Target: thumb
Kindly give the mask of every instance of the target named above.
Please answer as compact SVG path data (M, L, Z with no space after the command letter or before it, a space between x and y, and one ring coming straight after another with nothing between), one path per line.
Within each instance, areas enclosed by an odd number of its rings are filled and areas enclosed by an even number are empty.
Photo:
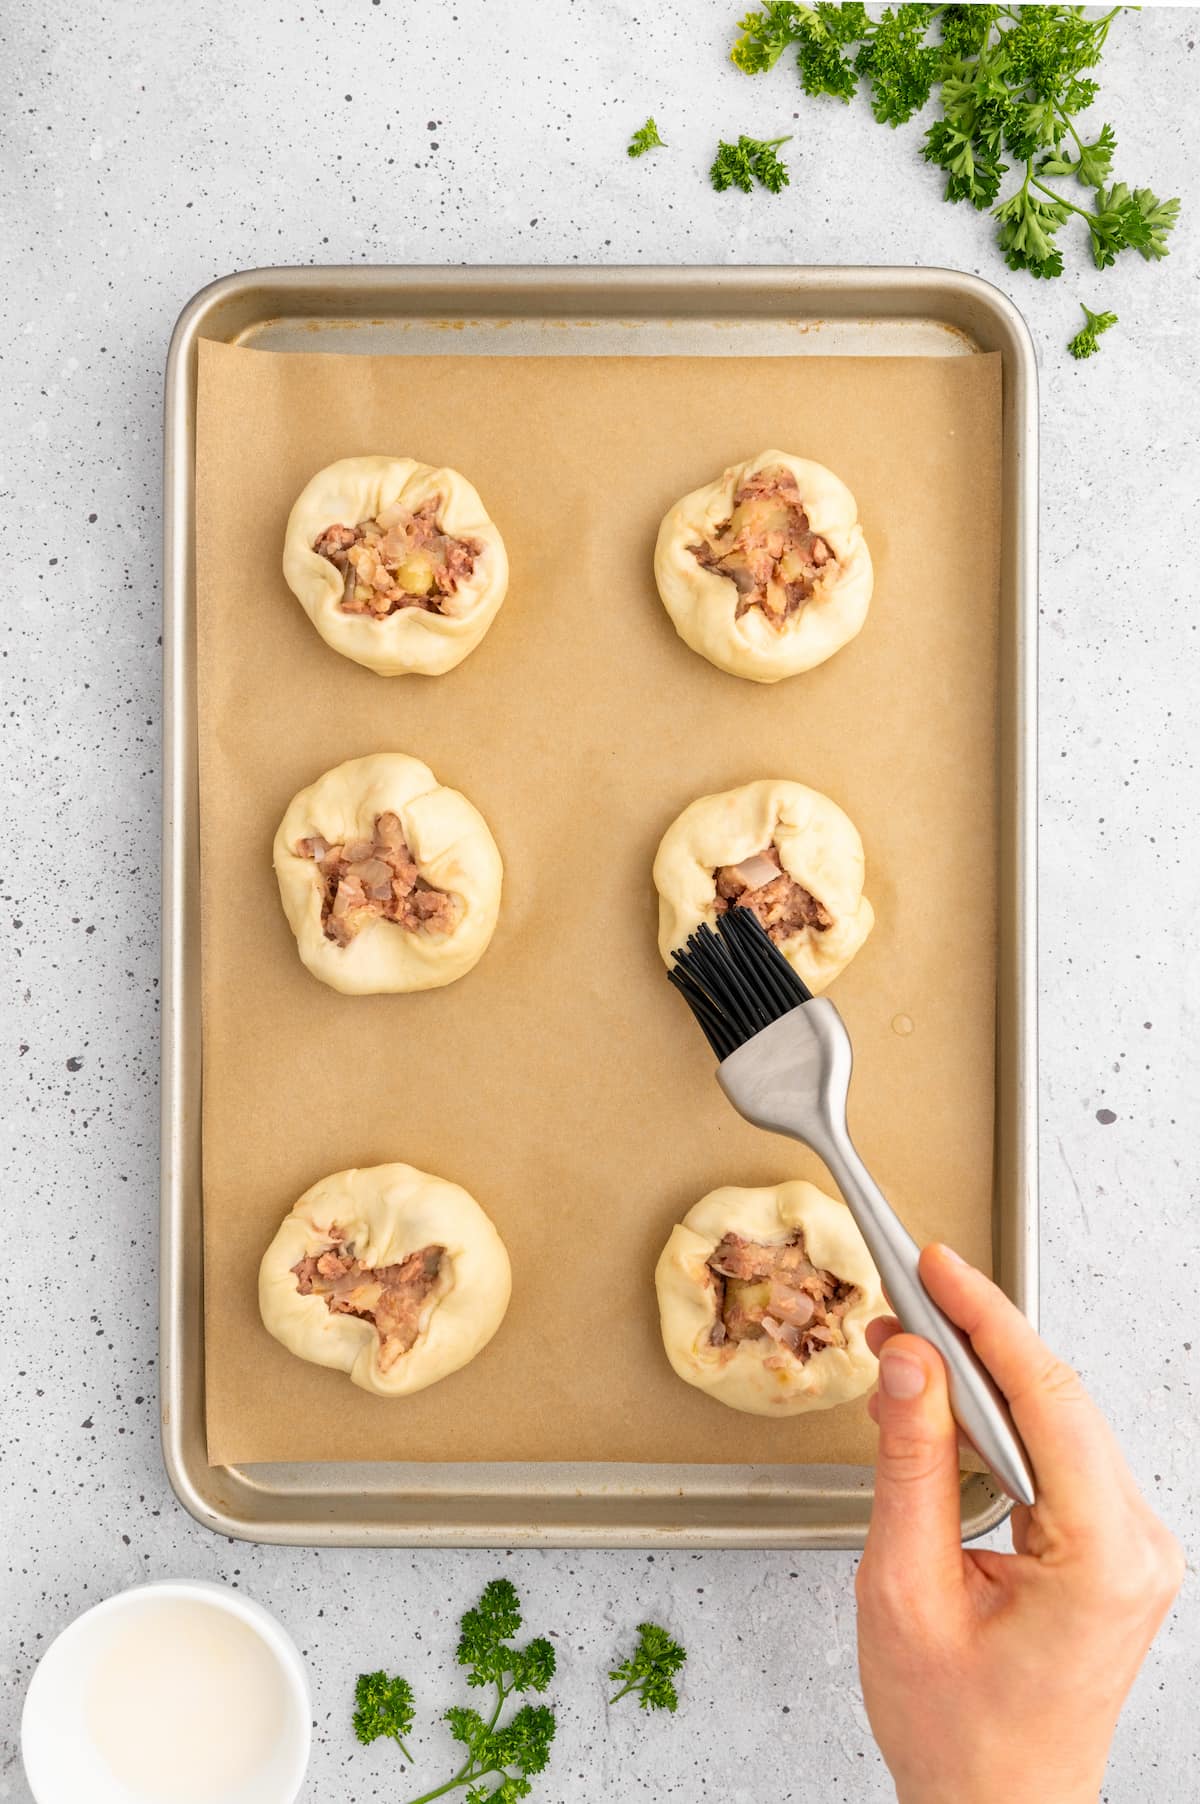
M864 1558L865 1578L883 1582L890 1594L911 1593L936 1608L948 1588L963 1584L957 1431L949 1405L945 1369L937 1350L917 1336L900 1333L889 1339L880 1354L880 1383L873 1410L880 1430L872 1515Z

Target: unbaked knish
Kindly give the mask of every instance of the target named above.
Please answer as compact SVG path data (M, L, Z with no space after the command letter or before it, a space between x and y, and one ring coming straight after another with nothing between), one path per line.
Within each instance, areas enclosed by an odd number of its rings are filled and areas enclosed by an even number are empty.
M383 675L444 673L458 664L478 645L494 619L507 591L508 565L504 543L473 485L457 472L404 458L368 456L340 460L315 474L292 507L285 534L282 573L321 636L337 651Z
M866 1323L887 1310L877 1273L847 1208L809 1183L796 1180L765 1188L722 1187L704 1196L672 1231L655 1273L664 1348L676 1374L730 1407L748 1413L783 1416L827 1408L859 1396L873 1383L877 1364L865 1340Z
M693 649L726 672L770 684L823 662L860 632L873 590L873 567L852 494L841 479L819 463L774 449L728 468L719 479L687 495L666 513L658 535L653 566L660 595L681 637Z
M659 949L666 964L702 921L712 925L729 908L751 908L794 969L813 993L821 992L857 953L871 930L875 914L863 891L865 863L861 839L851 820L828 797L796 781L760 780L692 802L662 836L652 870L659 897Z
M334 1173L309 1188L285 1218L259 1266L259 1304L264 1325L288 1350L307 1361L347 1372L355 1384L382 1397L399 1397L425 1388L471 1361L494 1335L507 1309L512 1281L507 1252L494 1226L474 1198L457 1185L401 1162Z
M303 963L320 981L348 994L416 991L446 985L468 972L485 952L498 919L503 873L499 851L483 816L460 792L442 785L422 761L402 753L378 753L336 766L292 799L275 836L273 857L282 903Z

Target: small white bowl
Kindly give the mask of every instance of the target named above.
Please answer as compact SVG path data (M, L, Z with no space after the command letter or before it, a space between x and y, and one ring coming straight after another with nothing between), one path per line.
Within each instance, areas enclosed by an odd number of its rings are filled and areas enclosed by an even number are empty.
M139 1611L143 1620L164 1606L200 1605L228 1614L249 1630L269 1656L275 1723L266 1730L261 1757L237 1779L231 1775L217 1788L187 1792L189 1780L182 1762L160 1799L193 1797L205 1804L295 1804L308 1764L311 1740L311 1703L306 1671L300 1652L279 1623L256 1602L222 1585L192 1580L141 1585L108 1598L70 1623L48 1647L35 1672L26 1696L21 1723L21 1747L26 1775L38 1804L161 1804L146 1777L118 1776L96 1742L95 1723L106 1721L102 1703L120 1699L121 1674L111 1657L123 1644L129 1649ZM222 1744L221 1722L206 1724L214 1743Z

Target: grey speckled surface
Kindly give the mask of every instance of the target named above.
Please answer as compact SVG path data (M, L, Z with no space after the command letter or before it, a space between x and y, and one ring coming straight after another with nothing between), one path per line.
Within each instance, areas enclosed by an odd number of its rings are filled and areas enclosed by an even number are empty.
M915 262L965 267L1000 283L1028 313L1042 358L1043 516L1041 728L1042 1138L1046 1329L1109 1409L1145 1487L1195 1548L1197 1205L1192 1121L1199 1089L1196 602L1197 190L1180 123L1196 95L1198 11L1151 9L1115 28L1100 113L1117 121L1120 173L1185 197L1185 224L1170 260L1038 285L1004 270L978 217L940 205L911 128L891 137L859 111L805 102L786 67L753 86L723 61L735 4L498 3L402 9L398 0L285 0L254 8L219 0L153 14L129 0L66 9L31 0L4 18L9 248L3 310L3 488L10 594L3 618L6 1239L0 1294L4 1408L1 1799L28 1798L12 1738L30 1668L50 1636L89 1602L144 1577L194 1573L238 1584L280 1613L313 1663L318 1738L306 1799L395 1799L402 1790L386 1750L355 1751L347 1729L347 1682L362 1665L401 1665L430 1707L450 1700L454 1619L490 1573L509 1570L526 1596L530 1625L558 1632L562 1731L546 1800L806 1799L872 1801L891 1795L856 1693L851 1557L347 1554L261 1549L214 1540L176 1506L159 1465L155 1396L161 371L171 322L194 289L228 270L278 261ZM1197 1610L1194 1578L1138 1684L1119 1733L1105 1797L1181 1804L1197 1795ZM691 1647L686 1712L676 1721L604 1720L599 1668L644 1611L675 1625ZM794 131L792 188L779 198L713 195L702 178L717 133ZM1062 355L1080 294L1122 315L1100 358L1077 368ZM624 158L624 140L652 109L673 149L637 165ZM417 1734L421 1774L444 1767L441 1729Z

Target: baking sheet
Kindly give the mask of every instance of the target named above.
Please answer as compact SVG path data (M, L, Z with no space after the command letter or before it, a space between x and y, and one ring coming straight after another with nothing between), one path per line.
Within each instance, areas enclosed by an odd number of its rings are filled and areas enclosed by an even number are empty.
M210 1460L575 1460L869 1463L875 1438L862 1405L770 1425L727 1411L673 1378L659 1346L650 1272L671 1223L713 1184L823 1175L809 1154L742 1124L715 1089L708 1049L661 976L649 866L661 830L692 796L770 773L811 781L845 806L864 835L876 933L833 991L857 1046L852 1124L865 1156L919 1237L946 1236L986 1266L991 1238L995 892L994 696L1000 429L1000 359L516 359L283 356L201 344L196 493L202 864L207 1407ZM514 1303L498 1338L471 1367L415 1399L385 1403L285 1354L258 1323L254 1284L260 1253L295 1196L325 1171L401 1156L467 1185L494 1218L514 1257ZM505 908L493 948L469 978L425 997L348 999L322 988L300 966L274 890L269 841L289 796L331 764L379 748L413 751L484 809L506 858ZM514 573L508 602L484 644L458 671L436 680L375 678L324 647L277 574L283 521L311 471L336 457L379 448L457 465L477 484L507 540ZM717 673L678 642L655 596L649 558L659 517L674 497L770 442L828 461L855 489L877 566L876 598L863 636L819 671L767 690Z

